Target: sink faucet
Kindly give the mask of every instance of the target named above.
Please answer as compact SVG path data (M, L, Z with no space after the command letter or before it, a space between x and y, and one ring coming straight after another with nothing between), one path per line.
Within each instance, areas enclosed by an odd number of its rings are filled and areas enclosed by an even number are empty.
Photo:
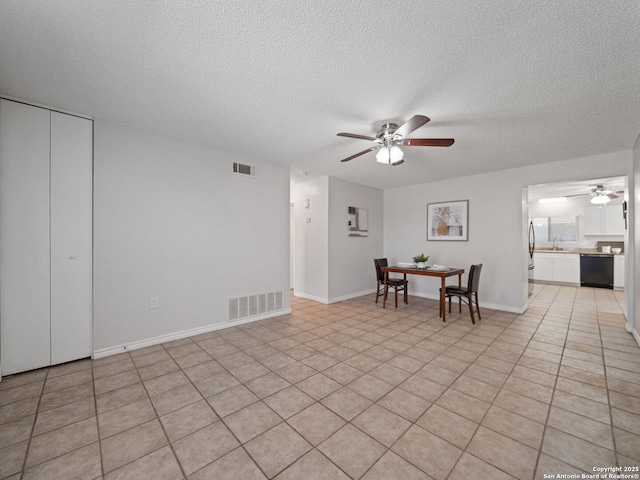
M557 249L557 241L563 241L563 239L561 237L557 236L553 238L553 251L556 251Z

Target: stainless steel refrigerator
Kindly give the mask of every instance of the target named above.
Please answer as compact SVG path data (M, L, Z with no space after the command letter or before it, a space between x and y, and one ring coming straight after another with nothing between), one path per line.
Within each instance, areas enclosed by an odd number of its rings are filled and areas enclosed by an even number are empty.
M533 280L535 267L534 262L535 238L535 234L534 227L532 221L530 221L529 230L528 253L529 251L528 276L528 295L530 296L533 294L534 284Z

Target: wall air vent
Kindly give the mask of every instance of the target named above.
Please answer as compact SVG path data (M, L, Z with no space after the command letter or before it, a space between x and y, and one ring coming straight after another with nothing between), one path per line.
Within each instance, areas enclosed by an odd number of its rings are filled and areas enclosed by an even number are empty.
M256 170L255 166L248 165L235 162L233 162L233 172L238 174L250 176L255 177L256 175Z
M283 295L282 291L271 292L227 299L228 313L228 321L232 322L261 315L272 312L280 311L284 309Z

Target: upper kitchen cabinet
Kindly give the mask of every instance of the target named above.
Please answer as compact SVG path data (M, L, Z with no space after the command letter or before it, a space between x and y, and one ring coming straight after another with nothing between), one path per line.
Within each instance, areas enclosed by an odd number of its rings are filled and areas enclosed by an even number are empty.
M584 235L625 235L625 224L623 216L623 209L622 205L607 205L596 207L587 207L584 211Z
M92 148L93 124L91 120L3 99L0 103L0 355L3 375L7 375L90 356L92 352Z

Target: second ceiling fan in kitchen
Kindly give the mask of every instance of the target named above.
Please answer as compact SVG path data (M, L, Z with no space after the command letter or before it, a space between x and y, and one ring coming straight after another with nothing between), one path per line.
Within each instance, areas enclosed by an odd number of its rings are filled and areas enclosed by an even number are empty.
M446 147L450 146L454 143L454 139L448 138L422 138L410 139L405 137L431 120L427 116L415 115L401 126L394 123L387 123L382 125L381 129L377 132L375 137L363 135L347 133L339 133L336 135L352 138L367 140L375 144L367 149L341 160L341 162L346 162L371 151L377 150L376 159L379 163L387 164L395 166L404 163L404 153L400 147L409 146L439 146Z
M608 203L613 199L618 198L618 194L625 193L622 191L616 191L602 184L593 184L595 185L590 185L591 189L590 193L579 194L573 195L567 195L570 197L584 196L588 195L592 197L591 199L591 203L596 204L604 204Z

